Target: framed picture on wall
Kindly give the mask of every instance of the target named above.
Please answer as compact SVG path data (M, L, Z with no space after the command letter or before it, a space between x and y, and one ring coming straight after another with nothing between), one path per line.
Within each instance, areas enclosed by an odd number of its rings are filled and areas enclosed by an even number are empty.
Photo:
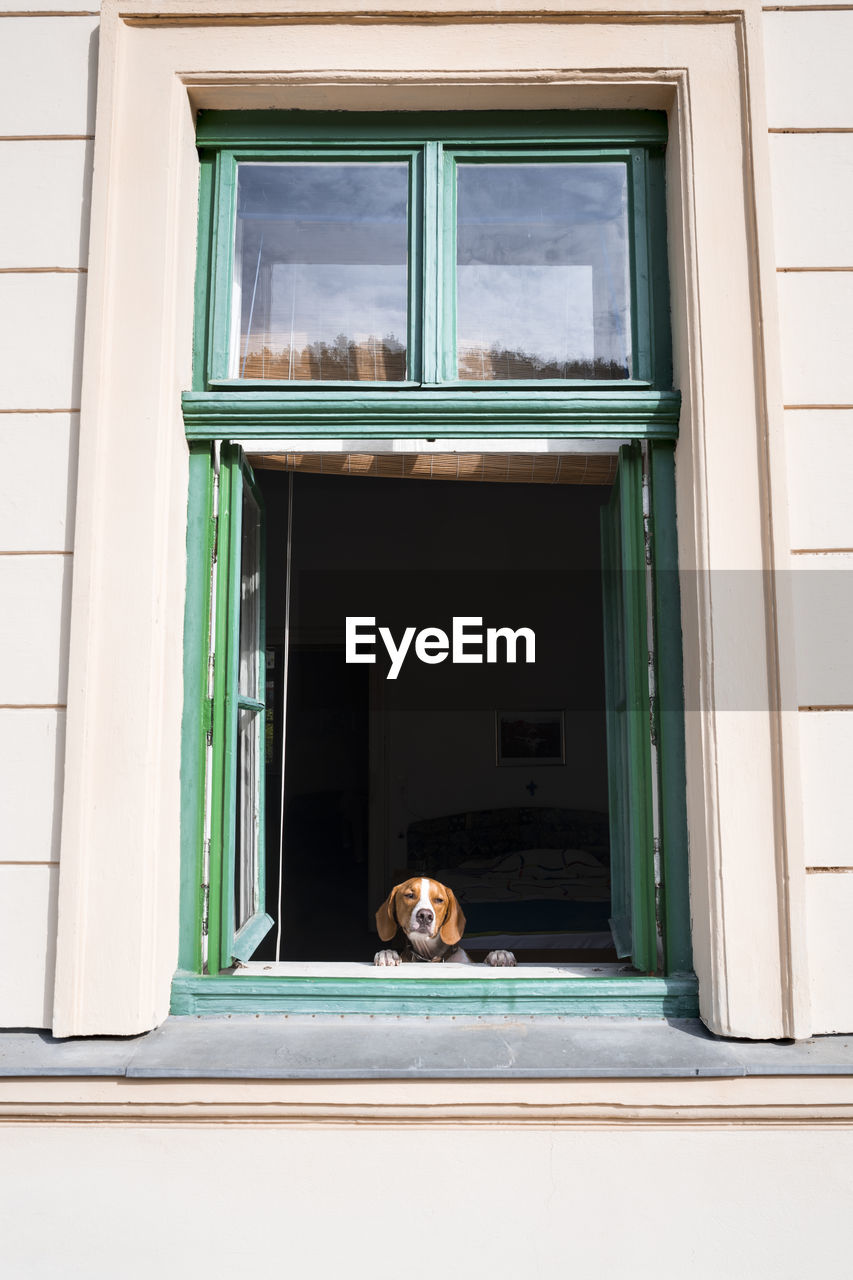
M564 712L560 710L498 710L495 714L496 762L497 766L565 765L565 733Z

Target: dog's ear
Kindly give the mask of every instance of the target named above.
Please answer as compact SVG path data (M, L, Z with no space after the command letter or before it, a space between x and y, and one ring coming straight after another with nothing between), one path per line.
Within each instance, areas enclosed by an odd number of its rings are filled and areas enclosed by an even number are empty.
M462 938L466 922L465 917L453 891L447 888L448 900L445 919L440 928L439 934L443 942L449 945L456 945Z
M384 942L393 938L398 929L398 923L395 911L395 900L399 886L395 886L391 891L388 897L378 910L375 917L377 929L380 939Z

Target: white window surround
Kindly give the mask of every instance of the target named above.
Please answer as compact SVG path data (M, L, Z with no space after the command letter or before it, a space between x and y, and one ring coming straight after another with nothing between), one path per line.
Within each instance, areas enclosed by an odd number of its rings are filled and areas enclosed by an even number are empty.
M670 120L667 187L675 378L684 398L677 465L680 564L685 573L682 600L693 945L702 1016L715 1032L752 1038L809 1034L803 919L804 886L790 607L768 574L766 600L749 620L750 645L720 627L708 571L786 566L788 547L780 379L759 6L738 10L684 5L663 18L608 0L601 12L624 9L624 22L596 21L590 10L517 5L511 21L489 14L489 40L460 5L434 3L413 22L386 0L374 20L353 22L349 0L303 8L292 24L270 0L228 0L226 26L221 0L105 0L102 17L88 303L85 339L54 1019L55 1035L130 1034L149 1029L166 1017L178 938L180 772L187 470L179 392L190 386L198 171L192 122L195 108L277 107L378 109L667 108ZM768 710L730 711L740 689L766 689Z

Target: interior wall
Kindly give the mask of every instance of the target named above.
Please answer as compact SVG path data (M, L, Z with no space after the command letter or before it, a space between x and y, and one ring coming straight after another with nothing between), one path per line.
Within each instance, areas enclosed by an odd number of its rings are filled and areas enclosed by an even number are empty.
M437 625L449 633L453 615L483 617L483 626L529 626L536 634L536 664L423 665L411 651L396 681L385 679L388 663L379 644L376 665L361 668L372 687L372 710L384 740L383 759L371 762L383 774L390 868L405 866L406 829L410 821L472 809L528 805L607 810L598 511L609 495L607 488L298 476L294 476L292 639L342 645L345 614L374 616L398 638L406 625ZM566 764L497 766L494 715L500 710L558 710L565 713ZM267 507L268 628L276 634L283 626L285 528L282 501L288 477L260 471Z

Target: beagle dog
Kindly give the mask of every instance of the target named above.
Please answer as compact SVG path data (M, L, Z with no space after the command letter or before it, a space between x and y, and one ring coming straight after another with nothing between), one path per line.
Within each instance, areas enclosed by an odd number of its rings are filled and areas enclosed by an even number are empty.
M465 917L452 890L437 881L424 877L414 877L394 887L376 914L376 924L381 941L387 942L396 937L399 950L380 950L374 955L374 966L395 966L403 962L437 962L472 963L466 952L459 946L465 927ZM492 950L484 962L493 966L514 966L516 961L512 951Z

